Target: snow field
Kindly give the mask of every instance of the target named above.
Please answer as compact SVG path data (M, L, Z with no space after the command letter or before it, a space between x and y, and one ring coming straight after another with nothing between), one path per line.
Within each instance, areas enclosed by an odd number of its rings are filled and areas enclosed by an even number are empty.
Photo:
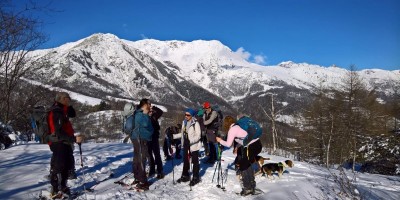
M256 176L257 187L265 193L255 196L241 197L236 194L241 188L232 164L235 157L230 149L226 149L222 154L222 161L221 166L223 173L228 173L224 191L216 187L217 175L212 183L215 166L200 162L200 174L202 181L190 190L189 183L173 184L172 161L163 161L165 178L160 180L152 177L148 180L154 181L149 191L139 193L113 183L129 174L131 170L133 149L131 144L111 143L96 144L92 143L83 143L82 147L83 155L83 169L77 145L74 151L76 171L78 176L77 180L69 180L68 184L73 191L82 191L84 182L86 188L91 188L94 192L86 192L76 199L171 199L175 200L184 199L303 199L349 199L341 191L337 182L327 169L306 163L294 161L294 167L286 169L281 179L276 172L271 180L260 175ZM47 145L29 143L24 145L15 146L0 152L0 199L35 199L42 190L49 190L50 184L44 176L49 175L49 165L51 153ZM356 173L355 192L359 194L365 199L400 199L400 177L371 174ZM181 175L183 166L182 161L174 159L174 176L175 182ZM261 153L262 156L270 158L266 163L284 161L286 158ZM351 172L345 171L348 179L352 180L354 176ZM331 169L332 173L339 174L338 170ZM130 176L126 181L134 181Z

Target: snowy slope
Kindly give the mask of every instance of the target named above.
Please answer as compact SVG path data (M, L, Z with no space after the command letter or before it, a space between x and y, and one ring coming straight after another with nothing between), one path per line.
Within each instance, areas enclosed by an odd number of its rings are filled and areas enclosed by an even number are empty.
M84 181L87 188L93 187L94 192L87 192L77 199L204 199L314 199L346 199L346 197L340 194L338 186L328 171L324 168L301 162L294 162L294 168L287 169L282 178L275 177L272 181L258 175L256 179L257 185L264 193L257 196L252 196L243 198L236 195L240 188L235 176L235 172L231 166L234 156L229 149L222 153L222 169L228 171L228 175L225 192L215 187L216 183L211 182L214 170L213 166L202 164L200 171L202 182L193 187L193 191L189 191L189 186L185 184L172 185L172 161L164 162L164 171L167 175L163 180L156 180L148 192L140 193L128 190L121 186L112 183L123 177L131 170L132 146L128 144L111 143L99 144L92 144L86 143L82 145L84 170L80 166L79 148L75 148L75 156L78 179L67 182L73 191L82 190ZM47 190L50 186L44 177L49 171L49 162L51 154L48 145L30 143L25 145L15 146L0 153L0 199L33 199L38 196L41 190ZM364 199L400 199L400 177L357 173L355 186ZM181 160L175 160L174 174L176 179L180 176L183 164ZM272 162L276 162L286 160L282 157L270 156L264 153L264 157L270 157ZM108 177L112 173L114 177L95 186L95 183ZM350 179L353 179L352 173L346 172ZM339 173L335 170L330 170L334 173Z

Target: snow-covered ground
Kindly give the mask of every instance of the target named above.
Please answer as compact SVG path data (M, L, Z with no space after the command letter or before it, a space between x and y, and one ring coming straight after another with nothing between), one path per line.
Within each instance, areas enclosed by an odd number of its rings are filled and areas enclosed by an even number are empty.
M95 191L82 194L78 199L205 199L316 199L348 199L345 195L340 193L339 185L329 171L325 168L301 162L294 162L294 167L287 169L280 180L275 174L275 179L270 180L260 175L256 177L257 187L265 193L256 196L240 197L236 194L241 189L235 175L232 165L234 158L231 150L224 151L222 155L222 169L228 173L225 192L216 187L216 179L212 184L212 179L215 167L210 165L201 164L200 173L202 182L193 187L192 192L187 184L180 184L172 185L173 173L175 180L180 177L182 169L182 160L174 160L175 168L172 174L172 161L164 161L164 170L166 177L161 180L151 179L155 181L147 192L140 193L132 191L113 183L131 172L132 148L131 144L111 143L96 144L92 143L83 143L82 147L84 168L82 170L80 164L79 148L75 148L75 156L78 179L67 182L73 191L82 190L84 181L86 188L92 187ZM48 190L50 185L45 177L49 172L49 164L51 153L47 145L29 143L24 145L15 146L0 152L0 199L35 199L44 190ZM364 199L400 199L400 177L357 173L355 182L356 190ZM270 162L285 161L284 157L271 156L262 152L262 156L271 158ZM96 185L97 182L106 178L113 174L112 178ZM354 177L352 173L346 172L351 181ZM331 170L335 175L340 173L336 170Z

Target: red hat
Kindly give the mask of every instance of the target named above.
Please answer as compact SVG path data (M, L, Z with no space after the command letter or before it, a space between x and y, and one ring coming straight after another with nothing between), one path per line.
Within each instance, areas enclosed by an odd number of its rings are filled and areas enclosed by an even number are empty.
M210 103L209 102L205 102L203 105L203 109L204 108L206 109L210 107Z

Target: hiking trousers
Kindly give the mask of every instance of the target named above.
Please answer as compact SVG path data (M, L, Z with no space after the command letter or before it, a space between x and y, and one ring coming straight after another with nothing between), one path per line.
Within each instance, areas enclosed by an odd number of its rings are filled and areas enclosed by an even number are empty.
M160 148L158 140L158 138L153 138L153 140L147 142L148 147L149 161L150 169L150 173L151 173L155 172L155 167L157 164L157 174L162 174L163 172L163 166L160 154ZM153 156L154 154L154 158Z
M147 141L139 139L134 139L133 141L132 139L133 149L133 164L132 169L133 167L134 178L142 183L147 183L147 178L145 168L146 170L146 161L148 156L148 152Z
M55 142L50 145L50 148L53 153L51 159L51 173L50 177L51 179L50 181L53 188L53 191L58 191L66 187L67 185L68 174L68 170L70 170L72 165L71 155L73 155L72 149L70 144L68 144L61 142Z

